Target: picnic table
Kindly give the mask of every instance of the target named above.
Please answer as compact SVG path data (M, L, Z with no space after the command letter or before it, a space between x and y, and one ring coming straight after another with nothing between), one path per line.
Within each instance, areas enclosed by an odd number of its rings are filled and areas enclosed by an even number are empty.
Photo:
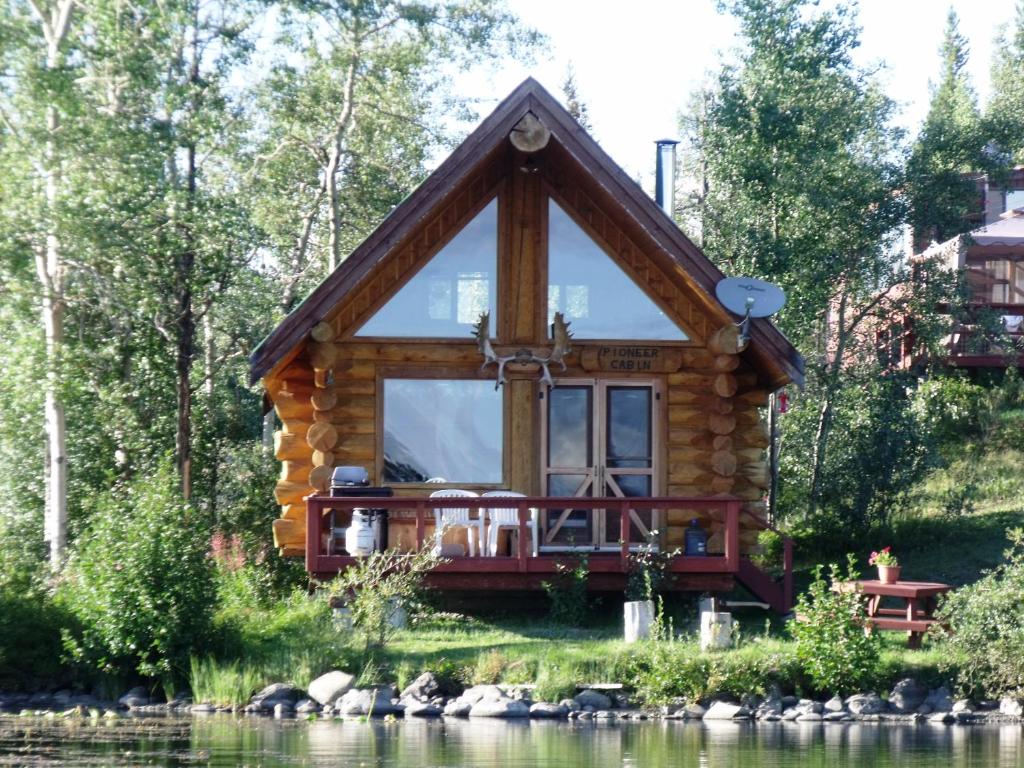
M906 631L909 648L919 648L923 634L938 621L934 615L938 596L952 590L952 585L934 582L899 581L895 583L884 583L878 580L857 580L837 585L841 591L855 590L869 596L867 609L868 619L872 627L881 630ZM884 598L892 598L903 603L900 607L881 607Z

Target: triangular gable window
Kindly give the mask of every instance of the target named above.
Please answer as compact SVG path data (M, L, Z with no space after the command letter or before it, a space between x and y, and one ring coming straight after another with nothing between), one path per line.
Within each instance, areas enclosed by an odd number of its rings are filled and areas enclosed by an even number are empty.
M481 313L490 311L493 323L497 277L497 199L494 199L468 223L359 329L356 335L363 337L401 337L464 338L469 336Z
M548 325L553 321L554 313L560 311L571 324L570 330L577 339L651 340L683 341L689 338L665 313L554 200L549 200L548 243Z

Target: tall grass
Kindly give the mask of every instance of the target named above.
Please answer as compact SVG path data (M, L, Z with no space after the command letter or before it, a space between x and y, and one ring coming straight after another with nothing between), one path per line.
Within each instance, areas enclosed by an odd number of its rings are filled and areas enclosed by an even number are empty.
M224 663L211 658L201 658L191 657L190 662L190 683L195 701L222 706L239 706L247 703L252 695L260 688L265 677L263 672L243 663L236 661Z

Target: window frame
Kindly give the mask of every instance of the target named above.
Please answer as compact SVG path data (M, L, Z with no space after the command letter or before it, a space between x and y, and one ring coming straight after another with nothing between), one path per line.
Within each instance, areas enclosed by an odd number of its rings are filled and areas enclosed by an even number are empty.
M539 270L539 287L535 320L543 331L544 340L552 340L551 329L547 322L550 285L550 267L551 249L549 203L554 201L563 211L625 275L642 294L665 314L666 318L688 338L682 340L676 339L653 339L580 337L576 339L579 343L588 345L637 343L646 346L687 347L704 346L698 336L661 297L654 295L646 284L634 272L631 266L625 263L610 249L601 236L586 222L569 202L550 183L544 183L538 206L542 232L541 266ZM646 259L651 257L645 252L641 251Z
M496 202L496 241L494 283L495 307L490 319L492 339L496 334L496 330L504 320L506 311L502 301L502 264L507 255L506 233L508 214L508 195L504 182L489 188L480 199L459 221L452 224L445 236L428 254L420 257L407 274L403 275L393 288L377 298L340 336L341 340L359 343L398 343L402 344L477 343L474 337L468 334L464 336L396 336L360 335L359 331L404 288L423 271L436 256L442 251L492 202ZM410 237L415 240L424 231L422 226L415 228ZM385 247L390 252L400 249L401 245ZM429 220L423 226L430 226Z
M500 454L501 480L496 482L450 480L445 483L428 483L424 481L403 482L384 479L384 423L385 407L384 384L386 380L480 381L493 385L496 379L478 371L469 371L440 365L427 367L395 366L378 366L375 384L375 432L378 437L375 447L375 469L379 484L406 490L417 490L430 491L455 487L471 490L495 490L508 488L510 473L508 444L511 398L507 396L506 387L500 387L502 436L499 446Z

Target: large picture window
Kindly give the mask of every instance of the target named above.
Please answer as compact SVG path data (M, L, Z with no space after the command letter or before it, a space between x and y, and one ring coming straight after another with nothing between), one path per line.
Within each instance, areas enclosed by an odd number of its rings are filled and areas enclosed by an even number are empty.
M393 337L468 338L481 313L489 311L494 319L497 266L497 199L494 199L467 224L415 275L359 329L356 335L363 337Z
M432 379L385 379L383 383L384 468L383 477L384 482L424 482L431 479L465 483L502 483L502 477L503 423L502 390L496 390L493 381Z
M554 200L549 200L548 273L548 325L552 323L555 312L562 312L570 323L573 334L578 339L620 339L682 341L689 338L665 313Z

